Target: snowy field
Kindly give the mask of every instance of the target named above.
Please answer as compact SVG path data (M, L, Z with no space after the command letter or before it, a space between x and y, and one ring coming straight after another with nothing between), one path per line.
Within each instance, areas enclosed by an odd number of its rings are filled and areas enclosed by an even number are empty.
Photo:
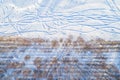
M0 80L120 80L120 0L0 0ZM52 48L48 46L47 47L33 42L32 44L28 45L29 41L21 39L19 40L15 38L6 40L5 36L14 36L26 38L29 40L29 38L40 38L52 40L56 40L61 38L66 39L69 35L73 35L75 37L81 36L85 40L89 43L83 41L83 46L78 46L78 48L73 49L73 47L66 47L60 46L56 48ZM101 39L103 42L112 44L110 46L104 46L100 43L95 42L96 39ZM24 44L21 46L16 43ZM76 40L74 45L71 46L76 46ZM9 45L14 43L16 45ZM91 43L90 40L94 40ZM115 41L117 42L110 42Z
M109 40L120 40L120 1L118 0L71 0L45 0L25 0L27 1L21 0L0 0L0 35L4 36L5 35L15 35L27 37L45 37L54 38L59 36L60 37L64 37L70 34L75 35L82 35L87 40L98 38L103 38Z
M51 49L53 51L51 52L45 52L41 51L43 50L42 48L46 49L44 48L46 47L37 44L33 44L30 46L23 46L10 52L2 53L0 53L0 79L3 80L69 80L67 79L72 80L119 80L120 78L120 52L115 52L111 50L111 52L95 53L90 51L80 52L76 52L70 48L64 49L58 48L58 49L47 48L48 51ZM68 50L70 51L67 51Z

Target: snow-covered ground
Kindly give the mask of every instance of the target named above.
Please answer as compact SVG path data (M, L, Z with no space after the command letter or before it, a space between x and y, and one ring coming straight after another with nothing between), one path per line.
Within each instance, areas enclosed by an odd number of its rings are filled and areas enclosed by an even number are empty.
M41 46L37 44L32 44L34 45L19 48L11 52L5 53L1 53L0 56L0 61L2 66L0 66L3 71L4 69L4 73L1 73L0 76L1 80L7 80L5 79L12 80L17 80L17 78L19 78L23 80L25 79L26 80L57 80L61 79L64 80L86 80L100 80L106 78L110 80L113 80L120 79L120 58L120 52L99 53L95 53L89 52L91 51L77 53L71 50L70 52L67 52L59 48L60 49L53 49L51 53L50 52L46 53L41 51L44 46ZM30 70L31 72L26 76L24 76L23 70ZM25 59L26 56L29 56L28 60ZM19 63L22 63L22 66L20 67ZM13 66L15 65L11 63L16 63L17 65ZM35 63L35 60L38 60L37 63ZM40 67L37 67L37 65L40 65ZM43 76L40 76L40 72L41 74ZM49 79L51 75L51 77L53 78ZM35 72L36 74L36 76L35 77ZM38 71L36 72L34 71ZM11 64L13 65L10 65ZM10 67L11 66L13 67Z
M27 37L37 37L41 36L44 37L46 36L51 38L58 37L64 37L70 34L76 35L80 35L84 36L84 38L88 40L90 39L99 38L97 37L109 40L120 40L120 1L118 0L72 0L26 0L27 1L21 0L0 0L0 35L17 35ZM115 35L115 39L114 37Z
M105 40L110 40L108 41L115 40L120 40L120 1L118 0L0 0L0 36L17 35L17 36L30 37L28 38L37 37L47 38L53 39L64 38L69 35L73 35L74 37L81 36L85 40L89 40L98 38L102 38ZM116 52L102 53L101 54L90 52L91 51L77 53L71 50L70 48L70 52L67 52L61 49L62 48L57 49L53 49L52 52L45 53L40 50L44 47L36 44L33 44L33 45L25 47L20 47L11 52L1 53L0 54L0 80L17 80L17 78L22 78L18 80L119 80L120 80L120 52ZM26 55L28 60L25 60ZM32 77L34 79L28 79ZM24 79L23 78L24 75Z

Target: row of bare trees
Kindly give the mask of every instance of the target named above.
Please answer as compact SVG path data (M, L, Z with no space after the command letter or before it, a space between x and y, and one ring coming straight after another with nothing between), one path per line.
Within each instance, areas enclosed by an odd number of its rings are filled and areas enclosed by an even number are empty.
M22 46L29 46L33 44L38 44L35 46L45 46L42 49L42 51L47 52L52 52L51 49L57 49L59 48L66 49L70 48L76 52L79 52L90 51L98 53L107 52L116 51L120 51L120 41L110 41L102 39L98 38L100 39L96 39L87 41L80 36L75 39L74 40L73 36L69 36L66 38L62 38L54 40L54 39L49 40L51 39L35 38L31 38L15 37L0 37L0 50L1 48L0 52L6 52L8 49L8 51L14 49L15 49Z

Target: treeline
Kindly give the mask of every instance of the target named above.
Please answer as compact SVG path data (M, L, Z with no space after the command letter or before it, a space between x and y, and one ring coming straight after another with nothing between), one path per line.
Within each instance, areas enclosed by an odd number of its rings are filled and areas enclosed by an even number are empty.
M76 38L75 38L71 35L65 38L52 39L36 38L28 38L18 37L12 36L6 37L8 36L4 37L0 37L0 52L6 52L6 51L8 52L10 50L16 49L23 46L30 46L34 44L34 46L44 46L44 48L42 48L42 51L47 52L52 52L52 49L56 49L59 48L67 50L71 49L76 52L83 52L90 51L98 53L106 52L119 51L120 51L120 41L110 41L99 38L92 40L87 41L80 36Z

